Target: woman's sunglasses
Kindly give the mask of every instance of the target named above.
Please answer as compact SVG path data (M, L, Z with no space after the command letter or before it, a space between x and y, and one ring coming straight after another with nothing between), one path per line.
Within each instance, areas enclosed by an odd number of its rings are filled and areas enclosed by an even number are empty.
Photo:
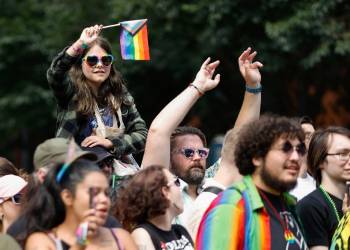
M114 59L115 58L111 55L104 55L100 58L97 56L93 55L89 55L82 59L82 63L83 62L85 61L87 65L91 68L92 68L97 66L100 61L104 67L108 67L113 63Z
M209 153L209 149L207 148L200 148L196 149L192 148L181 148L183 149L179 149L175 151L173 151L172 150L171 155L177 153L182 152L183 155L187 158L193 158L196 152L197 152L200 157L206 159L208 157Z
M113 158L108 158L103 160L99 162L98 163L99 167L102 168L103 164L104 163L107 167L111 167L113 163Z
M175 176L174 179L167 184L166 186L168 189L173 182L175 182L173 183L177 186L180 186L180 182L177 176Z
M304 156L306 154L307 150L305 143L302 142L302 143L297 146L293 146L289 141L286 141L283 145L283 146L278 149L282 150L285 154L291 153L290 152L295 149L300 155Z
M13 196L9 197L0 198L0 204L1 204L6 201L10 199L11 197L13 202L13 203L19 205L20 203L20 201L22 194L20 193L17 194Z

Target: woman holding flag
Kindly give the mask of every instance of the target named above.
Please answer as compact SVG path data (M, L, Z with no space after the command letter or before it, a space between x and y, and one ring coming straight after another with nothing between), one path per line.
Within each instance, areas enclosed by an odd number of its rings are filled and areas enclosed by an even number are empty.
M96 25L89 28L85 28L81 34L80 38L69 47L67 47L55 57L47 73L48 81L57 102L57 114L56 137L70 138L74 137L78 144L84 147L93 147L99 145L118 156L122 156L142 151L144 150L148 130L145 123L136 109L133 98L128 92L123 79L119 72L114 67L111 47L107 40L99 36L103 27Z

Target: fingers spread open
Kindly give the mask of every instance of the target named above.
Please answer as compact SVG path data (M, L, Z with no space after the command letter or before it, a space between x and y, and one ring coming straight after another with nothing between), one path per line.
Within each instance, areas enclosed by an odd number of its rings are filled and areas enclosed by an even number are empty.
M249 60L249 62L252 62L253 58L257 55L257 52L253 52L252 54L248 56L247 60Z
M239 60L245 60L248 56L251 50L251 49L249 46L248 49L243 52L239 58Z

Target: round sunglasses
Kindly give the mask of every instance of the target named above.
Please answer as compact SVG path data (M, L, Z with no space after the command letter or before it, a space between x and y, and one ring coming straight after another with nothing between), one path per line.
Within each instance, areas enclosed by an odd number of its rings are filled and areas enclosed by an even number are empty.
M97 56L93 55L89 55L82 59L82 62L86 61L84 62L91 68L96 67L100 61L104 67L108 67L113 63L114 59L115 58L111 55L104 55L100 58Z
M193 158L196 152L197 152L200 157L206 159L208 157L209 153L209 149L207 148L200 148L196 149L192 148L181 148L183 149L179 149L170 153L171 155L176 153L180 153L180 152L187 158Z
M0 204L1 204L10 199L11 198L13 202L13 203L18 205L20 204L20 200L22 195L23 194L19 193L15 195L10 197L6 197L0 198Z
M307 153L307 149L305 143L301 143L297 146L293 146L289 141L287 141L279 148L278 149L283 151L285 154L289 154L291 151L295 149L299 154L303 156Z
M169 182L166 186L168 189L172 183L173 183L173 181L176 186L180 186L180 182L178 176L175 176L174 179Z

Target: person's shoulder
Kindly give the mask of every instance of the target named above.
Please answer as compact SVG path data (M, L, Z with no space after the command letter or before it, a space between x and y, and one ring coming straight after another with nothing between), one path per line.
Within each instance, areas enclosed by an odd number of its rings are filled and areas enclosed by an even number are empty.
M42 232L35 232L28 237L26 241L25 249L33 249L31 248L38 249L47 249L52 250L56 249L55 243L54 242L46 233Z
M142 227L140 227L136 228L136 229L132 231L131 236L132 234L133 238L137 237L139 240L143 240L147 241L151 240L151 238L150 234L146 229Z
M1 242L0 246L0 250L9 250L7 249L16 250L20 250L21 248L17 242L10 236L5 234L0 233L0 242Z
M297 203L297 207L303 207L318 206L321 204L323 204L322 196L322 192L319 188L316 189L302 199Z

